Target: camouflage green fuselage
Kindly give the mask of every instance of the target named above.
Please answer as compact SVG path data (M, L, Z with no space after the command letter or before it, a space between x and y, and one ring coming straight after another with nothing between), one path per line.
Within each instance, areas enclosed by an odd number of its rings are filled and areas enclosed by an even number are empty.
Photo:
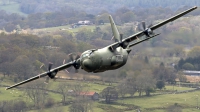
M95 72L93 73L102 72L108 70L113 70L121 67L126 64L128 58L128 54L127 49L122 49L124 48L119 47L114 51L110 50L109 46L104 48L95 50L89 50L82 53L80 60L81 64L81 68L88 72Z

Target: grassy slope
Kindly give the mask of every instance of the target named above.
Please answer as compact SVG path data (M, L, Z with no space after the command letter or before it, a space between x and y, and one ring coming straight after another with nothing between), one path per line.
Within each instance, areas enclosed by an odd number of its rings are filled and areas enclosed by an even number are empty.
M0 3L0 10L4 10L9 13L17 13L24 16L26 16L28 15L20 11L19 7L21 6L17 3L10 3L12 4L2 5Z
M90 30L94 30L96 26L96 25L83 26L79 26L81 27L71 29L70 26L71 25L67 25L63 26L51 27L46 28L36 29L32 30L35 32L44 32L44 31L49 33L61 30L64 31L68 31L74 33L76 33L80 30L85 28ZM103 28L111 24L107 24L103 25L97 26Z
M171 94L161 95L149 97L145 97L141 98L139 97L126 99L124 100L118 100L118 102L122 102L126 104L131 104L139 106L142 110L147 111L149 109L156 109L160 112L164 110L161 108L166 108L170 105L175 105L173 104L177 103L183 107L185 111L190 110L190 111L196 107L197 103L197 96L195 95L200 95L200 91L198 91L194 92L181 94Z

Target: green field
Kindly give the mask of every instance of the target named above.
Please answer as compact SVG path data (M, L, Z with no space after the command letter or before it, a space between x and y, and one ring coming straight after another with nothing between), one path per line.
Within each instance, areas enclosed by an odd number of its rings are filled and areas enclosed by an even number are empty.
M96 25L90 25L82 26L75 28L70 28L70 25L64 25L64 26L50 27L48 28L34 29L36 32L44 31L50 33L50 32L59 31L68 31L73 33L77 33L79 30L83 29L87 29L93 31L95 29ZM107 26L107 25L111 25L109 24L104 24L106 25L102 25L98 26L98 27L102 28Z
M20 8L20 5L17 3L12 3L4 5L0 4L0 10L4 10L9 13L17 13L24 16L27 16L27 14L21 12L19 8Z
M135 110L139 109L143 111L144 112L165 112L165 110L168 106L173 105L176 103L182 107L183 112L196 112L200 111L196 109L197 103L199 101L198 96L200 96L200 91L194 91L196 92L191 92L179 94L171 94L155 95L148 97L145 96L139 97L137 92L135 94L133 98L129 98L129 95L125 95L127 96L127 98L119 99L114 103L108 105L97 101L93 103L93 111L96 112L104 112L106 111L111 112L114 110L121 112L121 111L130 112L138 112ZM50 90L58 91L57 90L59 83L65 84L70 84L81 83L81 85L85 87L87 91L94 91L98 93L99 93L105 88L109 86L110 85L106 83L102 84L101 82L77 81L73 80L59 80L53 81L51 79L47 87ZM24 97L24 95L23 91L19 91L18 89L5 90L5 87L0 87L0 101L13 100L17 99L26 101L27 105L28 104L32 103L28 99ZM153 94L161 93L167 91L173 91L177 90L178 92L180 91L184 91L193 89L194 88L183 87L179 87L179 85L174 86L170 85L166 85L164 90L156 90ZM53 110L55 109L68 110L70 105L64 106L59 105L54 106L54 107L41 110L43 112L55 111ZM55 102L61 102L62 96L59 94L48 92L48 97L53 98ZM1 74L0 79L3 79L0 84L3 85L10 85L14 83L10 80L11 78L12 77L7 77L3 78ZM32 110L29 112L38 112L38 110ZM133 109L129 110L127 109L131 107L133 107ZM113 84L114 87L117 84ZM42 79L40 80L44 80L46 79Z
M200 91L198 91L194 92L181 94L171 94L161 95L149 97L145 97L139 98L140 97L126 99L122 100L118 100L118 102L122 102L126 104L131 104L139 106L141 110L146 111L148 111L152 109L154 110L151 112L155 112L154 109L157 109L158 111L159 112L163 112L164 110L159 108L166 108L171 105L175 105L173 104L177 103L183 107L183 112L185 112L189 111L194 110L194 112L197 112L198 110L194 108L197 106L197 94L198 96L200 95Z
M93 103L93 111L96 112L111 112L114 110L117 112L137 112L137 108L138 109L142 110L142 112L165 112L165 110L168 106L173 105L176 103L182 107L183 112L196 112L200 111L195 108L197 105L198 99L197 95L200 96L200 91L194 91L196 92L191 92L179 94L172 94L156 95L149 97L144 96L140 97L139 97L137 92L132 99L127 97L128 98L119 99L114 103L108 105L101 102L97 102L97 101ZM30 104L30 101L21 96L23 96L23 92L18 90L18 89L5 90L5 87L0 87L0 101L9 100L20 99L25 101ZM91 91L95 91L99 93L105 88L108 87L108 84L103 85L92 82L81 82L81 84ZM57 81L52 81L48 84L48 88L56 91L56 89L59 83L66 83L71 84L80 82L81 81L68 81L62 80L61 82ZM178 91L191 90L192 88L183 87L175 86L168 86L164 87L166 88L165 90L171 91L176 90ZM45 112L54 111L54 109L60 109L66 111L68 110L70 105L66 106L58 106L58 105L51 108L43 109L40 111ZM60 102L61 100L61 95L49 92L49 97L53 98L56 102ZM32 110L28 112L38 112L38 110ZM157 89L156 93L159 93L163 91L158 90ZM7 79L0 84L4 83L5 85L5 81L9 80ZM133 108L129 111L128 108Z

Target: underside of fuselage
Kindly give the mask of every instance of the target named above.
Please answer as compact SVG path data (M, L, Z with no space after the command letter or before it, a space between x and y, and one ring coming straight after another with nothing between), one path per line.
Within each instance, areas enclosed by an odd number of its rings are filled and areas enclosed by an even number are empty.
M128 54L127 49L122 49L124 48L119 47L114 50L110 49L109 47L105 47L105 48L95 50L86 52L87 53L83 53L81 57L81 68L88 72L92 72L96 73L99 72L103 72L107 70L113 70L121 67L126 64L128 58Z

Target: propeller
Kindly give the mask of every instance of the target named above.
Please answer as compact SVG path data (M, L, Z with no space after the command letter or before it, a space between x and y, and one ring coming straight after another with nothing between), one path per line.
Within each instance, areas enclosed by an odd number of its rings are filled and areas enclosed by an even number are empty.
M151 37L151 35L155 35L152 29L150 28L154 25L152 24L151 24L147 27L146 28L146 23L144 21L140 24L142 25L142 30L141 27L138 27L139 32L140 31L144 31L142 32L146 35L147 39L149 37Z
M57 72L55 73L56 72L51 73L51 69L53 65L53 63L49 62L47 75L49 76L47 78L46 76L46 79L44 83L48 84L49 82L49 77L52 79L56 77L55 76ZM41 68L45 65L43 64L39 67Z
M118 43L111 47L112 49L113 50L120 46L121 47L125 49L128 45L129 43L125 41L124 42L122 41L123 37L123 34L120 34L120 39L119 37Z
M68 73L70 72L66 69L63 70ZM63 61L63 65L64 65L66 61L65 62L65 58Z
M29 82L40 78L42 77L46 77L47 76L51 78L51 79L55 79L55 77L58 71L59 71L63 70L72 66L76 67L76 69L79 69L80 67L80 61L79 57L81 56L77 56L75 59L77 60L72 60L72 61L62 65L58 67L52 69L52 67L53 63L49 63L48 68L47 67L48 71L46 72L44 72L36 76L32 77L28 79L13 85L6 88L6 90L13 88L18 86ZM45 82L48 83L48 79L49 80L47 77ZM44 66L43 64L41 67Z
M75 58L74 59L74 54L70 53L69 56L69 58L72 63L72 65L75 69L75 73L78 73L78 69L80 68L80 60L77 60L81 57L78 55L77 54Z

